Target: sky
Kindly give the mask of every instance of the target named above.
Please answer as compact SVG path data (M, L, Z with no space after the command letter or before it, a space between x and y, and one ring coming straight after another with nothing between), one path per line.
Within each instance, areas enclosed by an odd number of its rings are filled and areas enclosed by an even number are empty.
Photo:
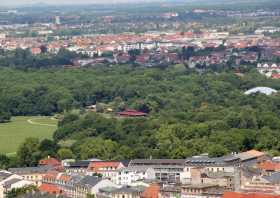
M17 5L34 4L40 3L55 4L82 4L99 3L116 3L123 2L127 2L131 3L136 1L134 0L0 0L0 6L13 5ZM143 1L147 2L156 1L154 0L136 0L139 1Z

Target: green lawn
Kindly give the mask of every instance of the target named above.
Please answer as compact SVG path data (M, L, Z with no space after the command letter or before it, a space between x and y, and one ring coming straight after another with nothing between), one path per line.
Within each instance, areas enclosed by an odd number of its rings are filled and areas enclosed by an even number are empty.
M52 119L49 117L41 117L37 116L39 117L13 117L11 121L12 122L0 124L0 153L11 154L15 153L19 145L23 142L25 138L30 137L36 137L40 139L48 138L52 138L52 133L56 130L57 122L56 120Z

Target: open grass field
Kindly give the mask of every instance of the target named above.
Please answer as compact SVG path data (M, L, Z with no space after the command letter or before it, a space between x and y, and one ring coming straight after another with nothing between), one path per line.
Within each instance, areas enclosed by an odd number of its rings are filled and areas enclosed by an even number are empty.
M10 123L4 123L0 124L0 153L5 154L11 154L15 153L19 145L28 137L35 137L41 139L48 138L52 138L52 133L56 130L57 126L57 120L53 119L49 117L42 117L36 116L38 117L13 117Z

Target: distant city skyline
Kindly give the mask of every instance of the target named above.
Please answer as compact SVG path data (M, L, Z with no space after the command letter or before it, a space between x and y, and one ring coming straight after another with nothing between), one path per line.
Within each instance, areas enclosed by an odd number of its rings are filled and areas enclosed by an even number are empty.
M77 0L79 1L75 0L8 0L10 1L4 0L0 0L0 7L3 6L13 5L17 5L36 4L42 3L47 4L82 4L101 3L125 3L142 2L148 2L161 1L159 0Z

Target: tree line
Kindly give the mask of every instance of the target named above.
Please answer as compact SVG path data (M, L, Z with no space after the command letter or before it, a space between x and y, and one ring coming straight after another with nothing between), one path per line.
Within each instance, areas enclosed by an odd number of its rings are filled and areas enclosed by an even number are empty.
M165 69L153 68L132 67L128 65L119 65L121 66L72 69L21 70L2 68L0 74L0 106L11 115L51 115L56 112L60 112L63 118L60 122L52 140L41 141L34 139L27 139L18 150L16 159L0 160L8 165L12 163L22 166L31 166L36 164L38 159L51 155L61 159L70 158L85 159L95 157L103 159L125 159L154 157L155 158L182 158L206 152L213 156L220 156L232 152L244 151L252 148L268 151L275 155L279 154L280 106L279 94L268 96L260 94L245 96L244 91L257 86L267 86L279 90L280 86L279 80L267 79L254 70L250 70L243 76L239 76L229 69L219 73L210 70L200 73L187 68L183 65L173 65ZM145 118L137 118L119 119L115 113L126 108L132 108L150 114ZM108 105L113 109L113 113L89 113L85 111L85 107L93 104L99 104ZM63 142L71 142L71 144L63 144ZM78 113L72 109L79 109Z

